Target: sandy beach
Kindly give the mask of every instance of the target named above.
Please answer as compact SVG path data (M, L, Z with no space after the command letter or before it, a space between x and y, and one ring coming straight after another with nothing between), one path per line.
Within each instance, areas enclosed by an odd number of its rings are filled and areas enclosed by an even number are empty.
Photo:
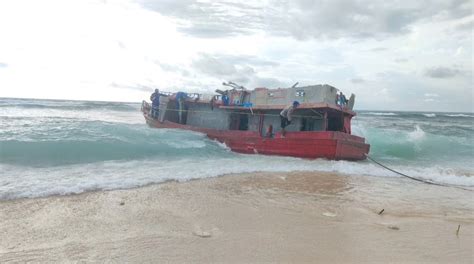
M398 178L353 176L325 173L294 172L290 173L259 173L234 175L183 182L170 182L125 190L101 191L66 196L0 201L0 262L59 262L72 261L101 262L196 262L245 263L268 262L317 263L474 263L474 235L473 192L418 183Z

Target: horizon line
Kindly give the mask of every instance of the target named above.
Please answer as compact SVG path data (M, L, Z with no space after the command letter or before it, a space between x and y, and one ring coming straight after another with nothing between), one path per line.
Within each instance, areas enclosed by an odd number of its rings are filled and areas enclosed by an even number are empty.
M138 101L109 101L105 100L75 99L63 99L43 98L39 98L17 97L6 97L0 96L0 100L3 99L9 99L30 100L39 100L56 101L60 101L89 102L93 102L114 103L136 103L138 104L142 102ZM354 109L353 111L357 112L358 111L370 111L391 112L422 112L443 113L463 113L474 114L474 111L468 112L443 111L429 110L419 111L421 110L407 110L385 109L386 110L378 109Z

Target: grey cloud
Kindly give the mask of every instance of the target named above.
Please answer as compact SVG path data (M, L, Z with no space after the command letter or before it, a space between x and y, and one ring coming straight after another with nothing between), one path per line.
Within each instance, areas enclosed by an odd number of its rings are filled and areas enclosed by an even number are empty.
M181 27L181 32L197 37L204 38L225 37L229 37L237 35L242 35L250 32L244 28L234 28L232 24L227 25L223 24L222 25L209 23L201 23L199 24L194 24L188 27Z
M461 18L469 16L472 14L472 1L470 0L459 0L443 1L439 0L440 4L444 6L444 8L440 13L446 17L449 18Z
M192 66L202 72L211 76L219 76L221 77L233 75L237 73L237 70L234 64L228 62L223 60L219 59L219 57L213 56L206 54L202 54L200 58L192 62Z
M200 54L199 58L192 62L192 68L199 72L222 81L232 81L241 85L249 87L262 86L272 86L272 87L280 85L282 82L275 78L260 77L256 69L268 67L273 67L278 65L278 63L271 61L254 57L248 56L221 55L219 54Z
M470 0L428 0L400 2L396 1L379 1L363 0L357 1L335 0L330 1L318 0L297 0L293 1L279 0L260 1L241 3L237 1L227 0L204 2L193 0L172 1L168 0L136 0L144 7L162 14L176 18L182 22L179 27L180 32L197 37L226 37L245 34L251 34L257 31L263 31L275 35L292 36L299 39L314 38L341 38L345 37L362 38L370 37L379 38L408 32L412 24L420 20L461 18L471 14Z
M158 65L162 70L170 72L178 73L182 75L183 76L190 76L190 72L189 71L178 66L159 62L160 61L155 61L154 63Z
M216 57L220 60L225 61L229 63L236 64L243 64L255 66L268 66L272 67L280 65L279 64L279 63L274 61L247 55L240 55L236 56L236 55L221 54Z
M233 78L230 78L230 81L234 81L233 82L238 84L240 85L247 86L249 83L251 79L248 76L240 75Z
M474 19L473 21L469 21L469 22L462 23L456 26L456 29L461 30L470 30L472 31L474 27Z
M383 24L384 30L388 32L402 32L407 31L407 26L411 24L412 22L416 21L420 14L418 10L414 9L397 9L399 10L394 10L386 13L385 17L383 19L385 20L385 24Z
M442 79L447 78L451 78L457 75L461 74L461 71L457 69L454 69L446 67L441 66L439 67L433 67L425 70L425 75L432 78L438 78Z
M351 82L355 84L365 83L367 81L361 78L354 78L350 80L352 81Z
M255 85L253 86L273 88L283 87L287 87L289 85L285 85L281 80L274 78L256 77L253 81Z
M290 23L295 25L291 32L298 37L303 38L310 36L334 38L345 37L363 38L370 37L381 36L389 34L405 32L406 26L413 22L416 17L413 10L405 9L401 7L380 2L370 4L363 1L349 3L343 0L329 1L309 1L301 0L293 2L297 7L290 8Z
M195 0L184 0L180 1L168 0L138 0L139 3L146 8L158 12L163 15L177 18L182 20L179 30L184 33L198 37L208 38L219 37L226 37L244 34L249 34L262 26L262 17L260 8L247 4L229 1L220 1L202 2Z
M120 84L113 82L109 84L109 85L116 88L127 89L142 91L149 92L149 91L153 91L156 87L148 86L140 84L135 84L131 85L125 84Z
M240 65L236 64L232 61L222 59L222 57L213 55L205 54L201 54L200 58L192 62L192 67L198 71L207 75L218 79L232 81L238 83L242 85L247 85L255 74L255 70L251 67L247 65Z
M338 38L342 37L365 38L369 37L378 38L409 32L411 25L420 20L424 20L437 19L435 20L460 18L470 14L469 0L437 0L433 1L425 0L408 2L392 1L371 1L367 0L355 1L335 0L331 1L305 0L292 1L290 4L284 2L290 15L289 20L287 24L292 24L293 29L289 31L300 38L315 37L319 37Z
M228 76L238 74L255 74L254 67L274 67L279 65L278 63L273 61L245 55L237 56L233 55L219 54L200 54L199 58L193 62L192 66L202 72L212 76Z

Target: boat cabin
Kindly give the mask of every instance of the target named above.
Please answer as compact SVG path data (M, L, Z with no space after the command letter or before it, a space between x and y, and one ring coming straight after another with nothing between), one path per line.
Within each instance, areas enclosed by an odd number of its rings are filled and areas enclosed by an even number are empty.
M351 119L355 114L352 110L355 98L352 94L349 100L340 100L342 93L337 89L329 85L314 85L312 86L272 89L264 88L257 88L251 91L238 87L223 91L217 90L215 95L188 94L181 105L175 94L161 96L160 102L159 121L165 120L183 125L221 130L258 131L262 137L272 137L281 130L280 125L280 111L295 100L301 104L293 113L292 124L285 128L287 132L308 131L337 131L351 134Z

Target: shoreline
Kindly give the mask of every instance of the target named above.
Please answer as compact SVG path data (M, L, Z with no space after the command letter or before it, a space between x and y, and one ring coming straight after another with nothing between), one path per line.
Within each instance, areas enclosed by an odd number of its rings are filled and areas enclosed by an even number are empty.
M473 263L474 218L471 192L459 190L446 190L442 187L412 184L396 178L374 177L308 172L272 173L255 173L223 175L215 178L195 179L183 182L169 181L130 189L110 190L99 190L64 196L54 196L0 201L0 261L102 261L109 260L137 262L155 261L184 262L312 262L350 263L357 262L411 262ZM456 236L457 225L461 228Z

